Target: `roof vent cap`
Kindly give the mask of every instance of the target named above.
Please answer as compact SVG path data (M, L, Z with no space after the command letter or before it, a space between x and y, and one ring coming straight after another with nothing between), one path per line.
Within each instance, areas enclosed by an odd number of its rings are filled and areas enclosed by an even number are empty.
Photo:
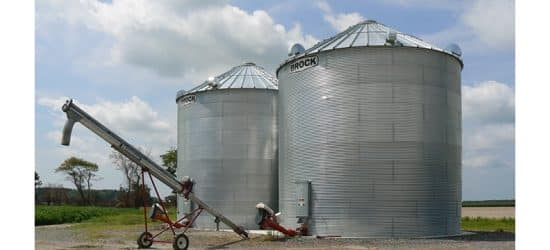
M292 45L289 51L288 56L294 56L305 53L305 49L302 44L296 43L293 45Z
M389 30L387 34L387 36L386 40L387 44L392 45L394 45L397 39L397 32L394 30Z
M446 45L448 46L444 49L459 57L463 56L462 55L462 52L460 47L456 43L452 43L448 45Z
M217 84L216 78L211 76L212 77L210 77L207 79L208 85L211 89L216 89L218 86L218 82Z

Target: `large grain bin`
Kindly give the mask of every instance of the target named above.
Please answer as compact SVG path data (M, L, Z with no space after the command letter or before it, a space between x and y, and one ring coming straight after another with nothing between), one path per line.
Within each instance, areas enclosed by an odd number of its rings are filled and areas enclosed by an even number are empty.
M195 180L194 192L198 197L236 223L247 228L258 228L253 219L256 213L255 204L261 200L275 208L278 208L277 169L277 80L262 68L252 63L244 63L188 91L180 91L177 96L178 112L178 166L177 177L189 176ZM196 221L195 226L201 228L216 228L215 218L204 213ZM178 217L182 217L194 205L178 197ZM225 224L219 223L220 228L224 228Z
M460 49L455 45L443 50L410 35L406 35L374 21L368 20L357 24L305 51L298 46L293 47L290 56L277 70L279 85L279 204L284 226L296 227L296 213L309 213L309 232L314 235L360 237L406 237L452 235L460 233L461 200L461 71L463 66ZM302 195L306 182L311 188L309 195ZM308 204L302 197L311 197ZM309 212L302 208L310 204Z

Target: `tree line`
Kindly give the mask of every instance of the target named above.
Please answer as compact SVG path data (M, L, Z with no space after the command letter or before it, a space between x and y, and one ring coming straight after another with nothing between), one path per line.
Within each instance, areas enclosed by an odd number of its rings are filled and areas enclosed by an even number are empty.
M99 167L97 164L77 157L70 157L62 162L54 171L62 174L73 184L75 189L71 189L65 188L61 185L49 184L43 187L39 174L35 171L35 204L66 204L89 205L117 206L122 207L140 207L143 203L144 191L148 203L155 201L157 199L150 196L150 189L147 185L143 186L141 175L141 168L136 164L120 153L116 151L112 151L109 156L116 169L122 172L123 181L118 190L96 190L92 189L94 182L102 178L98 175ZM175 148L171 148L160 156L162 160L162 164L167 171L175 175L177 164L177 152ZM170 195L165 198L170 205L175 205L175 195ZM151 151L144 152L145 156L151 157ZM140 148L139 151L145 151Z

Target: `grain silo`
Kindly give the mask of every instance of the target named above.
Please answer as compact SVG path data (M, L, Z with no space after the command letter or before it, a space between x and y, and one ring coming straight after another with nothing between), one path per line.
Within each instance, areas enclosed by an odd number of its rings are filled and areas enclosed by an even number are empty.
M310 234L355 237L406 237L452 235L460 233L461 200L461 72L463 65L460 48L455 45L440 49L413 36L401 33L375 21L368 20L350 27L346 30L305 50L299 45L293 46L290 56L277 70L279 85L279 203L283 225L290 227L296 226L297 216L306 217Z
M264 201L277 208L278 199L277 180L278 171L277 166L277 80L262 68L252 63L246 63L235 67L217 77L211 78L193 89L178 92L176 100L178 107L178 166L177 177L189 176L195 180L194 191L196 195L236 223L250 229L258 227L253 220L256 212L255 205L258 201ZM194 225L200 228L216 228L215 218L209 215L199 217ZM178 218L182 216L194 204L189 204L180 197L178 201ZM225 226L220 224L221 229Z

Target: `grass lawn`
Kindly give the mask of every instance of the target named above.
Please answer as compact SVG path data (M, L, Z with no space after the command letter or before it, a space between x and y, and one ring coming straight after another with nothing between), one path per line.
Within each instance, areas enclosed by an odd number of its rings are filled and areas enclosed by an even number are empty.
M462 230L467 231L492 231L490 232L496 231L515 232L515 218L483 218L479 217L475 218L467 217L462 217L461 224Z
M143 230L143 208L121 208L99 207L65 206L35 206L35 225L46 225L68 223L77 223L71 227L83 232L87 240L111 239L114 238L121 240L129 240L133 241ZM168 209L171 219L176 219L176 208L170 206ZM149 218L148 223L150 228L156 228L161 224L158 222L152 222ZM167 233L159 239L169 240L171 235Z
M100 235L106 230L110 230L136 228L141 228L143 224L143 209L129 208L88 207L70 206L35 206L35 225L44 225L68 223L78 223L75 227L85 229L93 235L97 234ZM496 231L515 232L515 218L504 218L498 219L477 217L477 218L464 217L461 221L462 230L467 231ZM176 219L176 208L170 207L168 210L172 219Z
M47 225L69 223L96 224L121 225L128 225L143 224L143 208L122 208L100 207L68 206L52 206L40 205L35 207L35 225ZM174 219L176 214L176 209L169 207L168 210L172 219Z

